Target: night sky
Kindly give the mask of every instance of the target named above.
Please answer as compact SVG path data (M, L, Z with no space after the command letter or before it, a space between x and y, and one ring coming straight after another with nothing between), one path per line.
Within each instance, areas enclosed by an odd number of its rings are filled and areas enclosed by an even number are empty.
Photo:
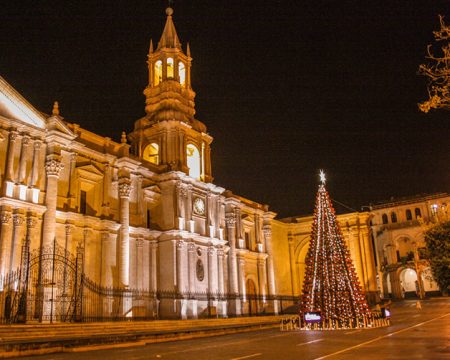
M357 210L363 205L395 197L450 190L450 113L444 109L425 114L418 112L417 103L427 98L426 79L417 75L418 66L425 61L426 46L433 41L432 31L439 28L438 14L446 15L450 23L450 2L426 0L346 1L178 1L174 1L174 22L183 47L189 40L193 59L192 85L197 94L196 100L197 118L205 123L214 139L212 153L214 182L240 195L270 206L281 217L312 213L318 181L318 169L324 168L328 177L327 187L332 198ZM49 113L54 100L58 100L63 118L92 131L119 141L122 130L131 131L135 120L144 115L144 89L148 80L146 58L151 37L157 44L164 26L166 1L73 1L4 2L0 11L0 74L39 110Z

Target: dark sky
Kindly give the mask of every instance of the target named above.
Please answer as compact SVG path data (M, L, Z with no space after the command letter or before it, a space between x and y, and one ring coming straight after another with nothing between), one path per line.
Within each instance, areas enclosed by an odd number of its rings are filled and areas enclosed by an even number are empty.
M243 196L268 205L281 217L312 213L318 182L318 169L324 168L328 176L327 187L333 198L355 209L373 202L394 197L450 190L450 113L441 109L425 115L417 110L417 102L424 100L427 94L425 78L417 75L418 65L424 61L426 46L433 41L432 31L438 28L438 14L447 15L450 23L450 2L426 0L344 1L190 1L176 0L174 6L174 21L183 46L190 41L193 60L192 86L196 92L197 118L205 123L214 139L212 153L214 182ZM131 131L135 120L144 115L144 97L142 93L147 81L146 57L150 38L158 42L165 22L166 1L65 1L3 2L0 14L0 74L41 111L50 112L54 99L60 102L62 117L92 131L119 140L122 130Z

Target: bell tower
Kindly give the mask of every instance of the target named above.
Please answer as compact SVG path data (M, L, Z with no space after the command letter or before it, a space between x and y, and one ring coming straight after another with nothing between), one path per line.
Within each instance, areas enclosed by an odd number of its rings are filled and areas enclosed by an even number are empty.
M146 98L145 107L146 115L135 122L134 130L129 136L135 154L146 163L156 165L162 171L181 171L194 178L206 182L212 182L211 167L210 145L213 139L207 133L206 126L194 117L195 113L195 93L191 86L191 65L192 61L189 44L184 52L176 31L172 18L173 9L169 6L166 10L167 19L162 35L155 50L151 39L148 57L148 68L149 74L148 85L143 92Z

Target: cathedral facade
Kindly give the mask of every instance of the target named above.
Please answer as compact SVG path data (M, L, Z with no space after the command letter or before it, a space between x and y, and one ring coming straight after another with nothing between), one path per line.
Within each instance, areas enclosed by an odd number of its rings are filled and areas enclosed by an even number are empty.
M1 177L0 294L5 295L0 303L3 318L64 320L66 315L90 312L93 317L134 316L169 318L196 318L204 315L237 316L252 313L280 313L280 296L299 297L301 290L311 219L274 220L276 214L266 206L241 197L213 183L211 160L211 138L204 123L195 118L195 94L191 85L191 57L189 45L183 50L172 19L173 10L168 7L164 30L158 44L150 43L148 58L149 80L145 91L145 116L137 120L131 133L123 135L119 143L64 120L56 102L50 116L38 111L9 84L0 77L0 173ZM340 218L363 289L375 299L377 291L373 249L370 240L366 215L357 213ZM95 306L83 303L93 293L98 294ZM82 292L80 284L90 284Z

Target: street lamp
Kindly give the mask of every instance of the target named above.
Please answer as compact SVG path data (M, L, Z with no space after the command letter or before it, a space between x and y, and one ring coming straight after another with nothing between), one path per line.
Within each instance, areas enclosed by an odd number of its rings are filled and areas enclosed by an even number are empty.
M417 242L413 242L414 256L414 263L417 276L417 280L419 291L419 298L422 299L424 298L424 292L422 279L420 271L419 256L417 244Z

